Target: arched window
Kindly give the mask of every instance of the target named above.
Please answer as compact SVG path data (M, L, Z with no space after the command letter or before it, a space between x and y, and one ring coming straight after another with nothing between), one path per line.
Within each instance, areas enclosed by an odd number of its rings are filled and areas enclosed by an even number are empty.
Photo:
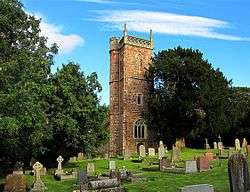
M144 120L138 120L134 125L134 138L137 139L145 139L147 136L147 127Z

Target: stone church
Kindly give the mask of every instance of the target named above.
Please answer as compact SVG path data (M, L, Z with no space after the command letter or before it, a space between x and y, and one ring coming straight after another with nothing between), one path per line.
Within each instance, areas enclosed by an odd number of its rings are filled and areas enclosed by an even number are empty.
M134 154L138 153L138 147L142 144L147 148L153 145L153 138L155 138L148 128L145 121L142 116L143 113L148 111L148 106L149 90L151 83L145 76L148 71L151 61L153 46L153 41L152 32L151 30L149 39L144 39L128 35L126 24L124 26L123 37L119 38L115 37L110 38L110 113L110 128L111 138L109 144L109 151L110 155L123 155L124 157L128 157Z

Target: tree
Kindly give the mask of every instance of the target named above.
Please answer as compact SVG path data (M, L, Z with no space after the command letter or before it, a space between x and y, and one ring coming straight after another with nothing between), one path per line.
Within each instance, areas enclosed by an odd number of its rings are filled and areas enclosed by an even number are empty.
M97 95L101 90L101 86L97 80L97 76L96 73L86 76L81 72L79 66L73 63L65 65L53 75L50 81L53 90L49 98L49 103L50 107L48 113L49 119L53 137L49 140L50 146L47 148L54 154L64 154L64 156L68 156L73 155L80 151L84 152L87 154L93 154L99 146L103 144L108 140L107 123L107 107L101 105Z
M233 107L231 102L232 94L231 81L227 80L219 69L214 70L209 62L203 59L202 53L198 50L178 48L162 51L155 55L150 71L150 76L154 82L154 87L152 87L149 111L148 117L150 126L158 132L161 139L174 142L176 138L186 137L193 138L212 138L229 131L235 118L233 113L231 111Z
M49 137L47 129L48 119L45 113L48 104L44 98L48 91L47 80L50 74L50 68L53 63L53 56L57 51L55 44L51 48L46 46L46 38L39 35L40 31L39 25L40 21L33 16L26 14L23 9L23 5L17 0L0 0L0 147L0 155L14 162L16 160L25 158L41 153L41 147L43 142Z

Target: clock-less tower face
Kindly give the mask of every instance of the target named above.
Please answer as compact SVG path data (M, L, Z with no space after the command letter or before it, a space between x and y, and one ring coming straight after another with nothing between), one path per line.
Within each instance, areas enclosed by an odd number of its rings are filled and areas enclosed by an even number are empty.
M138 151L138 145L144 144L145 146L149 146L149 134L146 123L141 114L148 112L148 104L150 81L146 78L146 74L151 63L152 50L153 46L151 40L146 40L135 37L124 35L122 39L111 39L110 62L110 129L111 134L110 147L111 153L116 154L122 154L126 156L130 156Z

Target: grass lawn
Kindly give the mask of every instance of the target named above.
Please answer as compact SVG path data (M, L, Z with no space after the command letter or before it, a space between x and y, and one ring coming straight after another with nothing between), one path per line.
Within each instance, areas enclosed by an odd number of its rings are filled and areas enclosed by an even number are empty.
M178 188L186 185L199 184L210 184L214 186L216 192L229 192L229 186L227 166L227 160L220 160L220 164L218 161L212 163L213 169L209 171L200 173L190 174L174 174L156 171L144 171L143 168L148 166L147 162L139 163L135 163L130 160L123 160L115 159L117 168L122 168L122 166L126 166L126 168L134 173L140 173L147 179L144 181L133 183L125 183L124 185L127 191L136 192L176 192ZM75 181L65 181L63 182L54 180L53 175L53 170L48 170L47 175L42 178L45 184L48 188L48 192L70 192L74 189ZM88 162L94 162L96 166L96 174L100 174L104 172L108 172L108 161L103 159L87 161L82 161L72 164L68 164L64 165L64 170L71 170L74 166L78 169L85 169ZM195 149L185 149L182 153L182 158L185 160L190 159L194 156L198 156L202 155L206 151ZM31 185L33 178L33 176L28 176L28 181Z

